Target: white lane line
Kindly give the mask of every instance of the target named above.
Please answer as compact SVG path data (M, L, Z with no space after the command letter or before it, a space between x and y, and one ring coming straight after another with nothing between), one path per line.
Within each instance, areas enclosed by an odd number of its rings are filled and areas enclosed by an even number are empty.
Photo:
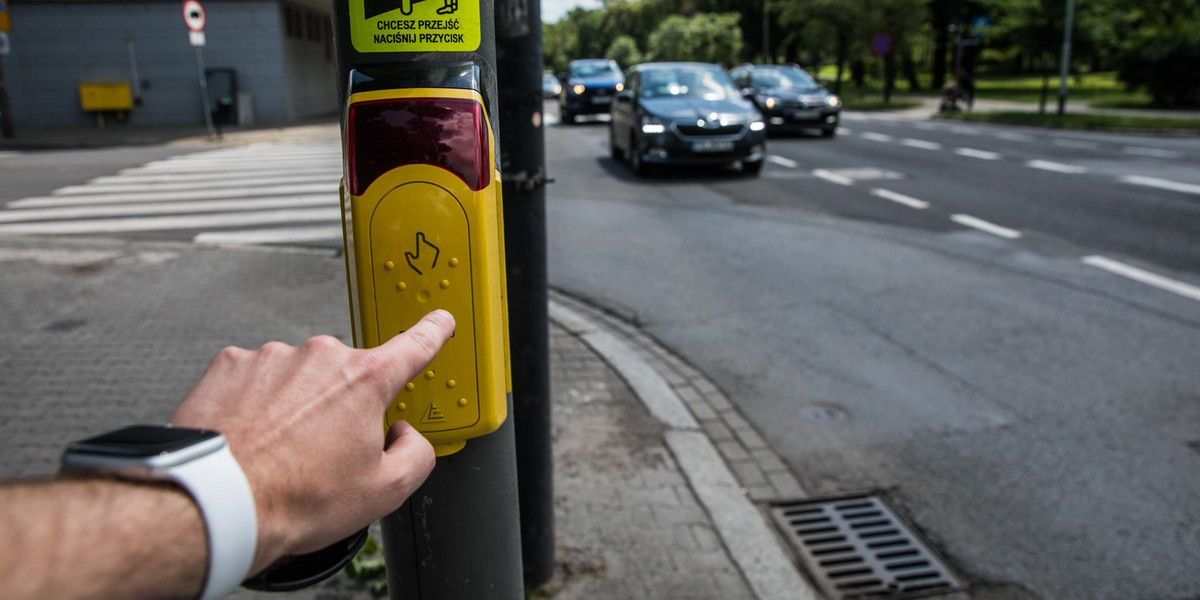
M341 226L332 225L328 226L291 228L242 230L223 232L202 232L193 238L194 243L227 246L254 245L277 243L295 243L331 240L341 240L343 235Z
M1009 141L1026 142L1033 142L1036 138L1030 135L1018 133L1004 132L997 132L996 137Z
M20 153L13 151L0 151L0 158L15 158L22 155Z
M174 173L144 174L131 173L97 177L88 181L88 184L141 183L163 183L197 181L201 182L214 180L214 175L210 173ZM221 180L250 179L283 175L287 173L295 172L307 175L327 174L335 179L341 175L342 168L327 166L322 168L315 168L301 169L295 171L288 169L267 169L256 171L240 171L235 174L222 175ZM132 169L125 169L120 173L127 173Z
M767 160L770 162L789 168L795 168L799 166L799 163L788 158L776 155L768 155Z
M1200 185L1191 184L1156 178L1137 175L1127 175L1119 177L1119 180L1126 183L1185 193L1200 195Z
M839 126L837 130L838 135L846 136L847 135L853 135L854 131L850 129L845 127Z
M873 132L864 132L859 135L860 138L873 141L884 142L889 142L894 140L894 137L890 135Z
M332 168L340 166L340 161L334 159L319 161L265 161L249 159L226 162L198 162L194 163L188 162L166 165L158 163L149 163L128 174L157 174L165 172L191 173L201 171L221 174L230 171L240 171L261 170L275 168L275 172L284 171L304 171L315 168Z
M1102 269L1118 275L1186 297L1190 299L1200 301L1200 288L1147 271L1101 256L1094 255L1083 258L1082 262L1088 265Z
M1053 144L1057 146L1069 148L1080 149L1095 150L1099 148L1099 145L1093 142L1082 141L1058 138L1060 139L1054 139Z
M341 207L279 210L255 212L221 213L210 215L195 215L172 217L153 217L55 222L0 224L0 234L49 235L97 233L116 233L142 231L193 229L204 229L218 227L238 227L279 223L312 222L341 222Z
M10 203L9 208L37 208L59 206L73 206L91 204L157 202L166 201L211 199L322 193L327 193L336 198L338 188L336 184L323 183L276 186L250 187L153 193L96 194L70 196L31 197Z
M910 138L906 138L900 141L900 144L905 146L928 150L942 150L942 144L935 142Z
M961 214L955 214L951 216L951 220L964 226L973 228L994 235L1007 239L1019 239L1022 235L1019 231L1000 226L995 224L969 215Z
M193 190L211 188L221 188L250 185L270 185L327 182L337 182L338 176L334 174L298 175L246 178L242 177L213 179L211 177L201 181L165 183L119 183L74 185L54 190L51 195L81 195L126 192L155 192Z
M941 130L942 126L931 123L919 122L914 124L914 128L926 131L934 131Z
M948 129L952 132L962 135L975 136L980 135L981 131L978 129L970 127L958 126L952 126Z
M998 160L1001 158L1001 154L993 152L970 148L956 148L954 151L955 154L963 156L985 160Z
M915 209L922 210L927 208L931 205L927 202L902 194L885 189L875 188L870 191L871 194Z
M817 177L833 183L845 186L853 185L853 180L846 176L823 169L819 169L812 171L812 174Z
M1067 174L1080 174L1088 172L1088 168L1082 166L1059 163L1051 161L1039 160L1028 160L1025 165L1032 168L1055 172Z
M1159 158L1182 158L1182 153L1174 151L1133 146L1126 146L1122 148L1122 152L1132 155Z
M336 194L247 199L243 198L212 201L147 203L116 205L84 206L0 211L0 223L32 221L47 221L88 218L117 217L135 215L155 215L245 211L296 207L337 206L339 202Z

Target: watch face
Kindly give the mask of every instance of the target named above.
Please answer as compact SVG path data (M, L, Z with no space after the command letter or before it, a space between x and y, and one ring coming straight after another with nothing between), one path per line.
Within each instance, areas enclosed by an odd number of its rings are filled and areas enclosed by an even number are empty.
M153 456L176 451L221 435L216 431L156 425L135 425L87 439L72 443L68 448L69 452L89 453L136 458Z

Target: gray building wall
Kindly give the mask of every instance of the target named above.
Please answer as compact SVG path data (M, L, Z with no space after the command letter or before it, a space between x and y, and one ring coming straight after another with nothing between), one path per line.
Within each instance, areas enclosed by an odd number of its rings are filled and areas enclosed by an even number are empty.
M338 106L335 63L333 53L331 23L327 15L321 15L296 5L284 2L281 6L283 29L283 69L288 88L287 103L289 116L292 120L335 114Z
M80 110L78 84L85 81L131 81L129 41L134 44L142 101L128 116L133 125L191 125L204 124L194 51L182 18L181 1L96 1L10 0L12 55L5 57L5 72L17 127L96 125L95 116ZM287 39L281 3L277 0L205 0L207 45L202 49L207 68L233 68L237 73L239 89L252 95L255 123L281 123L336 110L332 73L332 61L325 61L321 43ZM317 86L323 75L323 88Z

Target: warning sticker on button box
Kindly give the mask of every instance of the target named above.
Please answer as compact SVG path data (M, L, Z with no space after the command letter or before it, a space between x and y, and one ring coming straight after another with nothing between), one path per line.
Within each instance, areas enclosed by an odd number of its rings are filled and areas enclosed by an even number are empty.
M351 37L354 48L361 53L395 52L469 52L478 49L481 40L479 0L348 0Z

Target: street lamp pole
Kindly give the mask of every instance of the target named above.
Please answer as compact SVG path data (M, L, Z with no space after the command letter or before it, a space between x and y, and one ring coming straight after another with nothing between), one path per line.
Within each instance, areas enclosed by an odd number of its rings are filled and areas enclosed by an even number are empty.
M1057 114L1061 116L1065 113L1065 108L1071 51L1071 45L1074 14L1075 0L1067 0L1066 11L1061 58L1060 61L1060 79L1058 95L1058 103Z

